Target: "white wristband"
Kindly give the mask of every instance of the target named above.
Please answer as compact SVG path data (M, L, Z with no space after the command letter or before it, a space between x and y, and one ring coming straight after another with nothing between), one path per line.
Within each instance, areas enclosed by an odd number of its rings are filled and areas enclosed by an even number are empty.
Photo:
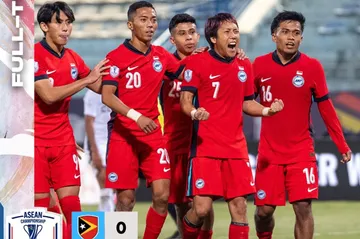
M131 119L135 121L136 123L137 121L140 117L142 114L137 111L133 109L130 109L127 114L126 116Z
M190 112L192 120L195 120L195 114L197 111L197 109L194 109Z
M269 116L269 112L270 108L269 107L265 107L262 111L262 115L265 116Z

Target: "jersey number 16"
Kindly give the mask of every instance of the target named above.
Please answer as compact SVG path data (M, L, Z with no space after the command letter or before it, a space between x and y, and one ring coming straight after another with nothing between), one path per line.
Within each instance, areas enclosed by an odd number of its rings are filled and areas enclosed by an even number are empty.
M271 90L271 86L269 85L267 86L262 86L261 88L262 90L263 102L271 102L272 100L272 94L270 90Z
M310 168L305 168L303 169L303 173L304 173L306 178L307 184L313 184L315 183L315 179L314 168L312 167Z

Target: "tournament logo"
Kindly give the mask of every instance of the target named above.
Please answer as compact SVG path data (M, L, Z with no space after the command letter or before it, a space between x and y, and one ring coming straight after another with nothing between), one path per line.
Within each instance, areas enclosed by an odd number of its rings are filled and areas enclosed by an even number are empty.
M303 86L305 82L303 77L301 75L297 75L293 78L292 82L295 87L299 88Z
M261 200L265 198L266 196L266 194L264 190L259 190L257 193L257 197Z
M118 67L116 66L111 66L110 69L110 73L111 77L115 78L119 76L120 71Z
M97 216L92 216L88 215L90 216L82 216L78 217L78 232L81 238L84 239L92 239L96 237L98 233L98 229L99 221Z
M184 78L187 82L191 82L190 81L192 78L192 70L188 69L184 72Z
M247 73L246 75L245 71L242 70L238 72L238 78L241 82L245 82L247 79Z
M71 75L74 80L76 80L78 76L78 70L75 64L72 63L70 64L71 68Z
M118 175L116 173L112 172L108 174L108 178L110 182L116 182L118 179Z
M34 64L34 72L37 73L39 69L39 65L38 62L35 61Z
M158 60L154 60L153 65L153 69L157 72L161 72L163 67L162 68L162 63Z
M62 216L59 214L49 212L44 208L35 208L31 209L24 210L19 214L7 216L6 222L7 238L15 238L42 239L62 239Z
M24 225L23 229L24 229L27 234L28 234L29 238L37 238L37 237L42 230L43 228L43 226L38 224L26 224L28 225Z
M195 184L196 188L200 189L204 187L205 185L205 183L203 179L197 179Z

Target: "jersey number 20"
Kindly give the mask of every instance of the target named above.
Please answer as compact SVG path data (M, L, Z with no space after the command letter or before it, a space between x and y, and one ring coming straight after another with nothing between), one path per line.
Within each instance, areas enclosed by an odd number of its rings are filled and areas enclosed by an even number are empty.
M141 86L141 76L139 72L135 72L133 73L129 72L126 74L126 78L128 79L126 86L127 89L140 88Z
M157 151L157 152L160 156L160 164L170 164L170 161L168 153L166 149L162 148L158 148Z

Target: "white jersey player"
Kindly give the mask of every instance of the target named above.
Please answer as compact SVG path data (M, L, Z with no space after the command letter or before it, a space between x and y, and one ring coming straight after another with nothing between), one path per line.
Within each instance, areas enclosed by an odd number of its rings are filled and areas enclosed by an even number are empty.
M100 189L100 198L99 211L114 211L113 190L111 189L106 189L104 186L106 174L106 156L108 136L107 124L110 119L110 115L111 111L108 107L103 104L101 99L101 95L97 94L92 91L88 90L84 97L84 109L85 123L86 135L84 143L84 149L87 154L89 154L93 165L97 171L97 179L99 183Z

